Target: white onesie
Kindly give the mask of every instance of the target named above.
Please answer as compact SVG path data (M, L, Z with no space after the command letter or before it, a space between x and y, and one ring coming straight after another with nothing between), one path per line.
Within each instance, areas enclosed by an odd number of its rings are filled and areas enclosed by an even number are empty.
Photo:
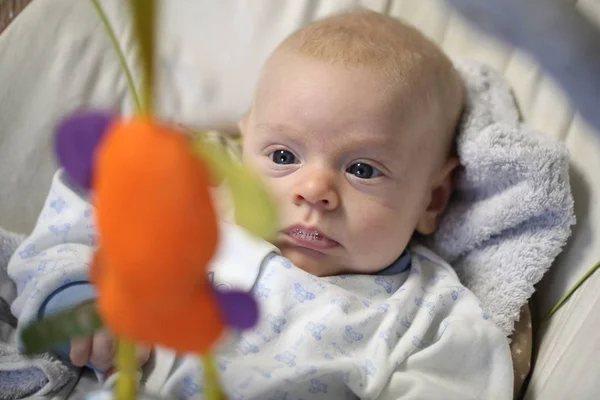
M388 275L347 275L321 278L313 276L294 266L271 245L251 237L238 227L223 223L223 239L209 276L219 291L234 288L251 290L259 302L261 319L255 328L241 333L232 332L224 338L216 353L220 375L229 399L293 400L302 399L512 399L513 382L512 363L507 339L482 310L476 297L461 284L451 267L430 251L419 245L411 246L411 266L404 272ZM36 318L94 296L93 288L87 283L88 264L94 238L90 205L72 189L60 171L54 179L50 194L34 232L19 248L9 265L9 273L18 285L19 296L12 307L22 327ZM195 357L181 357L169 366L164 380L151 375L148 384L164 395L180 399L202 398L202 366Z

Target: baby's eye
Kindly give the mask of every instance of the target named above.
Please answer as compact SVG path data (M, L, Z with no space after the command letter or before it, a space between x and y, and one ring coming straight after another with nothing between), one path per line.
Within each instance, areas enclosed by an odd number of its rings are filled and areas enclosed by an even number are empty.
M364 179L369 179L377 177L383 175L381 171L374 167L368 164L361 162L356 162L346 169L346 172L351 174L359 178Z
M296 163L296 158L294 154L287 150L278 150L271 153L271 158L274 163L279 164L285 165L292 164Z

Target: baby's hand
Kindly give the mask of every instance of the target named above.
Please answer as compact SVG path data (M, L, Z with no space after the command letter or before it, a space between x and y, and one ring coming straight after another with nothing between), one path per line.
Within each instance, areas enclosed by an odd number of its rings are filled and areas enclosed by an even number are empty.
M116 350L116 339L109 333L104 331L92 337L74 339L71 341L70 356L71 361L75 366L82 367L89 362L96 368L103 371L107 371L113 366L113 362ZM142 347L138 347L137 352L137 360L139 366L143 366L148 360L152 349Z

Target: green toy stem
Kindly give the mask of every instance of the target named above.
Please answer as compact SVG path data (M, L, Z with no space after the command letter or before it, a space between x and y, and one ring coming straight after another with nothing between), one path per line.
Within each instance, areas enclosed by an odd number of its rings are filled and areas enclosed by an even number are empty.
M576 290L591 276L594 272L600 268L600 262L598 262L588 271L586 273L582 278L578 280L575 284L558 302L543 319L544 322L550 319L550 317L558 311Z
M140 113L142 110L142 104L135 85L131 71L128 66L123 51L122 51L115 33L103 9L98 0L90 0L96 11L109 37L112 46L118 59L120 65L126 77L128 87L132 97L136 113Z
M103 324L94 301L82 303L82 304L72 309L48 317L24 328L22 332L23 353L29 355L36 354L48 351L56 346L69 342L72 338L91 336L103 327Z
M156 24L156 5L155 0L130 0L130 4L133 15L133 21L134 31L137 37L138 47L138 57L142 67L141 104L142 108L141 113L151 116L153 115L154 107L155 65L155 46Z

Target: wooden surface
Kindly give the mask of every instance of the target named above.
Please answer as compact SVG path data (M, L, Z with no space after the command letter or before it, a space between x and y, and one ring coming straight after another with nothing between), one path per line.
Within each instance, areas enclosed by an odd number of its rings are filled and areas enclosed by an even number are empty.
M0 33L11 23L14 18L33 0L0 0Z

